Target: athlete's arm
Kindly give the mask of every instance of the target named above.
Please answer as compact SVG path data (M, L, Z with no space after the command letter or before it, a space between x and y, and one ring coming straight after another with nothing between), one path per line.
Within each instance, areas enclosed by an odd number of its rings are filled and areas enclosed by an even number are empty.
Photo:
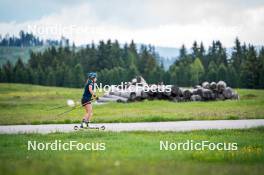
M95 95L92 89L92 85L89 85L89 91L92 95L94 98Z

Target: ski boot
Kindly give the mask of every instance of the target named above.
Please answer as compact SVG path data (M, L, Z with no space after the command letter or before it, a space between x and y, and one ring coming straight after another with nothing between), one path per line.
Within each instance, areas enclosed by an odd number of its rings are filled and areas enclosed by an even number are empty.
M81 124L80 128L84 128L85 129L89 127L89 122L84 119L83 120Z

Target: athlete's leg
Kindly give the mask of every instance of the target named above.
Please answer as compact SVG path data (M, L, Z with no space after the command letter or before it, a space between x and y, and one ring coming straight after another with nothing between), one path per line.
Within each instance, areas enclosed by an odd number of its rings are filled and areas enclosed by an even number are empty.
M87 110L88 116L87 114L88 121L89 123L91 119L93 114L92 111L93 113L92 109L93 111L92 106L92 104L91 103L86 105L87 106Z

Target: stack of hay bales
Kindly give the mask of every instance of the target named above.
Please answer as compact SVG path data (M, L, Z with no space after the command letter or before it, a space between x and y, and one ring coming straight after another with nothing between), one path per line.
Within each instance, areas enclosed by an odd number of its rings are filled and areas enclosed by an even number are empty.
M231 88L226 86L228 85L223 81L219 81L218 83L212 82L211 83L207 82L202 83L202 86L195 87L193 91L193 95L197 95L196 98L191 98L192 101L201 101L218 100L235 99L239 99L239 98L238 94ZM201 100L196 100L197 98Z
M202 86L198 85L193 88L182 88L175 85L171 85L171 92L169 93L164 92L158 93L149 92L148 95L148 99L166 99L177 102L186 101L210 101L219 100L234 99L238 99L239 97L238 95L232 88L228 87L224 81L219 81L218 83L212 82L211 83L207 82L202 83Z
M100 97L99 102L127 102L140 101L145 99L152 100L156 99L163 100L169 100L174 102L193 101L209 101L220 100L235 99L239 99L238 94L223 81L215 82L204 82L200 85L198 85L193 88L182 88L175 85L167 85L166 88L171 90L169 91L162 91L162 89L166 86L162 85L148 85L145 80L141 77L135 77L132 81L128 83L132 90L121 90L117 88L106 94L102 97ZM152 87L148 91L144 90L143 86ZM139 84L139 88L135 89L136 84Z

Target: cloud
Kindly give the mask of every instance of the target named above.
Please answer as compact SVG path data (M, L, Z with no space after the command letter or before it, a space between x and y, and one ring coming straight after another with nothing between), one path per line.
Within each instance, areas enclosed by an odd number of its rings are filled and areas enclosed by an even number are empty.
M229 46L233 45L234 38L238 36L244 41L259 45L263 45L264 39L262 32L264 29L264 4L260 1L248 1L228 0L219 1L203 0L188 1L168 0L164 1L158 0L149 0L141 1L137 0L131 1L122 1L118 0L106 1L86 1L78 0L73 5L72 1L67 1L62 4L57 3L56 10L52 10L48 13L36 19L31 19L20 21L0 21L0 33L17 33L22 29L32 32L44 38L60 38L61 35L68 37L77 44L84 44L93 41L97 42L102 39L118 39L121 43L130 42L133 38L137 43L155 44L153 45L180 47L184 42L189 48L194 40L202 41L208 46L212 40L220 39L224 45ZM53 1L45 1L47 8Z

